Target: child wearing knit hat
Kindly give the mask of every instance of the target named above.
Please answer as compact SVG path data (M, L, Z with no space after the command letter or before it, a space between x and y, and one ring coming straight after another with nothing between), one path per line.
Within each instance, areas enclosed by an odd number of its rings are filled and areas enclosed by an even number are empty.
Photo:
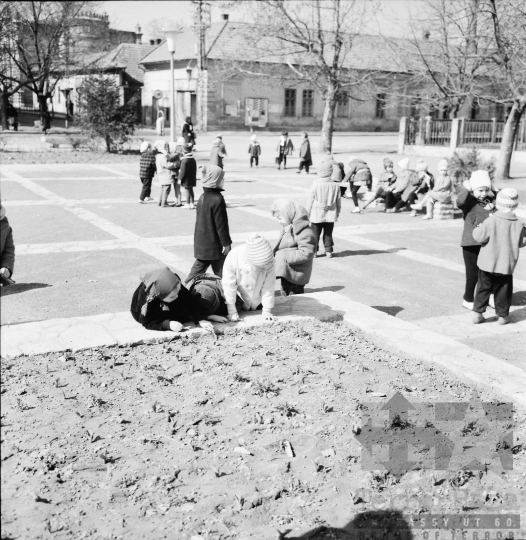
M464 182L460 189L456 203L458 208L463 212L464 226L461 241L466 278L462 306L469 310L473 309L474 296L478 278L478 258L481 247L481 242L475 240L473 236L473 230L488 218L494 209L493 203L494 197L490 176L484 169L472 172L470 179Z
M228 311L228 320L233 321L238 321L239 317L236 305L245 310L255 310L262 309L262 313L265 320L275 320L271 312L274 305L274 299L276 275L276 269L273 251L268 241L257 233L252 233L244 245L237 246L229 252L224 262L222 284Z
M447 171L448 169L448 163L446 159L439 160L438 169L438 175L433 188L425 196L420 203L412 204L411 207L414 210L422 210L425 205L426 209L426 215L421 218L423 219L433 219L433 212L434 204L438 202L445 204L451 204L451 199L452 183Z
M516 190L511 188L505 188L498 193L496 199L496 212L473 230L473 238L482 245L478 259L478 285L473 308L473 323L478 324L485 321L483 314L489 303L489 297L493 292L495 310L499 324L504 325L510 322L509 313L513 291L513 273L519 257L519 248L526 246L526 225L519 220L514 212L518 205L518 194Z
M156 171L156 164L155 153L150 142L148 141L143 141L140 148L141 155L140 162L140 178L142 186L139 203L144 204L154 199L150 197L152 181Z
M312 230L316 236L316 253L318 250L319 240L323 231L323 240L325 248L325 255L330 259L333 255L333 248L334 244L332 235L335 223L339 216L341 209L341 194L339 184L332 179L333 169L332 159L329 155L317 168L317 172L320 178L313 183L310 190L306 207ZM315 256L324 256L320 254Z
M362 210L366 209L367 207L375 201L380 198L384 198L386 193L385 189L396 182L397 177L394 172L394 168L393 161L388 158L384 158L383 163L384 168L384 172L380 175L378 187L376 192L373 198L372 198L363 206Z
M259 157L261 154L261 147L259 143L255 134L253 134L250 139L250 143L249 147L248 152L250 156L250 167L252 168L254 162L257 169L259 162Z

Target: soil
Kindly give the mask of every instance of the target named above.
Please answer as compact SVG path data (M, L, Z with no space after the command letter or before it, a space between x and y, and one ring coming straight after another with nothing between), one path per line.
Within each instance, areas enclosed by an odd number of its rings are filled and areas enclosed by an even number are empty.
M164 344L106 348L20 358L2 365L2 538L206 539L355 538L341 530L360 516L383 515L387 509L405 515L438 513L471 515L513 513L526 508L524 426L515 429L513 470L433 470L423 465L431 454L417 446L410 456L415 468L402 476L377 464L370 467L358 439L363 413L369 412L378 424L400 433L417 425L431 425L428 403L471 401L474 389L444 370L421 361L406 359L381 348L344 324L313 321L240 330L229 329L222 336L183 337ZM399 390L416 408L404 422L402 413L389 420L389 411L379 409ZM481 438L491 430L477 419L464 429ZM374 459L388 460L387 448L377 447ZM480 400L498 402L498 397L480 389ZM401 528L420 538L418 528L408 525ZM514 419L523 424L525 414L515 412Z

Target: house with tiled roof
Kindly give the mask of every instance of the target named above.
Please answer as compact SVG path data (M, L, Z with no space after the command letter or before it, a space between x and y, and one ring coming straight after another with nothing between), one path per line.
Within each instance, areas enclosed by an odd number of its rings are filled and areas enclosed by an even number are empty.
M257 47L248 47L253 26L242 23L213 23L206 34L206 71L201 82L206 86L204 92L198 92L197 41L194 28L185 28L175 38L174 81L176 126L180 126L186 116L192 116L195 124L198 101L202 95L204 116L202 128L212 130L253 128L272 129L306 129L320 126L324 109L324 102L321 93L306 81L269 79L253 73L263 66L276 67L298 59L298 54L284 46L276 47L271 38L259 33ZM403 97L390 104L386 93L356 95L344 91L336 109L334 129L349 131L397 131L400 116L424 116L430 113L420 108L420 104ZM343 69L372 74L388 83L390 79L404 77L408 71L407 59L402 63L399 56L403 48L403 40L396 46L376 35L352 35L352 46L344 61ZM142 90L143 124L153 125L160 109L168 121L170 117L170 53L164 41L139 62L144 70L144 85ZM234 63L246 67L244 73L228 68Z

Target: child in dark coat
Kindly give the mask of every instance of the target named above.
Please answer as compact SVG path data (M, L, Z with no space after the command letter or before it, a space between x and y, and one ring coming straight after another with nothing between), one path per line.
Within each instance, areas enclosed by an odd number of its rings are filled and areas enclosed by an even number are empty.
M478 260L478 286L475 298L473 312L473 323L478 324L485 321L483 314L489 303L489 297L493 292L495 310L500 326L510 323L509 313L513 292L513 273L519 257L519 249L526 245L526 225L519 221L513 211L518 207L518 192L510 187L498 192L496 199L496 212L473 230L473 237L475 241L482 243Z
M210 265L215 275L221 277L225 257L230 250L232 241L230 237L228 219L225 200L221 194L224 183L224 172L220 167L213 165L206 165L201 168L202 176L203 193L198 202L194 238L194 255L196 259L186 280L186 284L198 275L205 273Z
M139 203L144 204L154 199L150 197L151 191L151 187L153 178L156 172L156 162L155 153L152 148L151 143L147 141L143 141L140 150L141 154L140 163L140 178L142 185Z
M491 180L487 171L479 170L472 173L469 181L465 182L457 198L457 207L463 212L464 226L461 242L466 275L465 289L462 306L469 310L473 310L475 288L478 280L478 258L482 243L474 239L473 230L490 216L494 208L493 204L494 196L491 189Z
M299 164L299 168L296 172L299 174L305 168L306 173L309 174L309 169L312 165L312 160L310 144L307 133L303 131L303 138L299 153L300 160Z
M259 161L259 157L261 154L261 148L258 142L255 134L251 136L251 141L249 147L248 152L250 156L250 167L252 167L254 162L256 167L258 167Z
M197 173L197 165L192 153L192 146L186 143L183 148L184 150L184 154L181 160L181 163L179 171L179 179L181 186L185 188L186 196L186 203L183 208L191 209L195 209L194 202L194 194L193 189L196 185Z
M384 158L383 163L384 168L384 172L380 175L378 187L376 192L373 198L369 199L362 209L363 210L367 208L371 204L375 201L380 198L385 198L386 194L385 188L395 183L397 178L396 174L394 172L394 168L393 161L388 158Z
M195 277L189 285L189 289L190 293L200 309L206 315L208 320L221 323L228 323L228 310L220 277L210 274L202 274Z

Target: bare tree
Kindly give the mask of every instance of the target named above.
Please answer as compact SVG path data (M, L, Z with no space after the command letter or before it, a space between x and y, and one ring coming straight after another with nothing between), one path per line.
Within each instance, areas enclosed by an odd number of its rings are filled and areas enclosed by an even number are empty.
M164 29L175 30L179 30L183 28L183 24L179 21L163 18L158 18L150 21L146 24L145 29L150 38L155 39L164 37Z
M374 76L374 70L353 68L351 53L366 11L372 5L358 0L306 0L300 2L277 0L260 0L256 2L235 2L247 11L245 33L245 45L240 46L236 55L224 60L228 66L227 73L243 73L257 77L267 77L297 82L305 82L319 91L324 101L320 146L322 151L331 151L336 106L345 91L351 99L364 100Z

